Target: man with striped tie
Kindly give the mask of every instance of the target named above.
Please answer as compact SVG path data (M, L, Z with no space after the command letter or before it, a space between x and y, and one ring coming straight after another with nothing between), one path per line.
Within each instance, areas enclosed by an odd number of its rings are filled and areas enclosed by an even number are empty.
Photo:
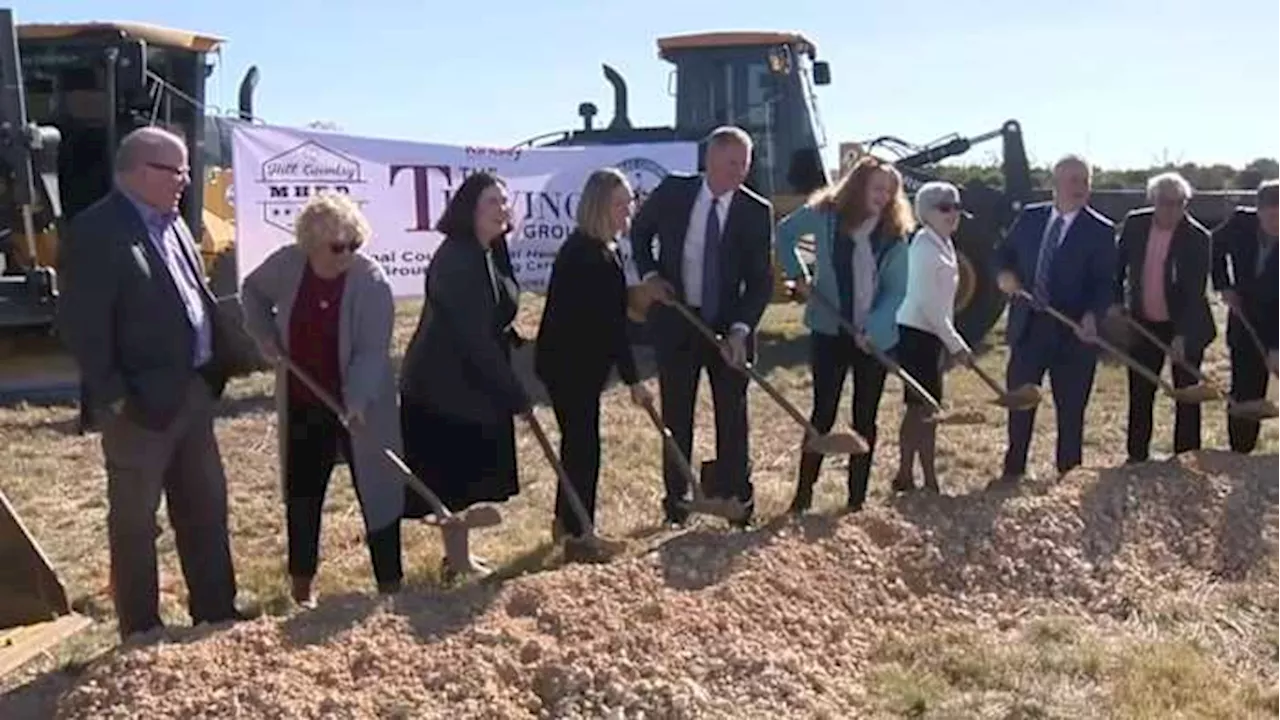
M1025 384L1040 385L1046 372L1049 376L1057 420L1056 469L1063 474L1082 463L1083 425L1085 412L1094 381L1097 358L1096 331L1109 306L1117 256L1113 222L1088 205L1092 170L1084 159L1071 154L1058 161L1052 170L1053 201L1025 206L996 253L998 286L1012 297L1006 329L1010 352L1006 381L1011 389ZM1001 482L1012 484L1024 479L1036 409L1009 411L1008 440ZM1077 334L1044 310L1048 305L1074 320L1082 330ZM1025 287L1034 300L1028 302L1017 293Z

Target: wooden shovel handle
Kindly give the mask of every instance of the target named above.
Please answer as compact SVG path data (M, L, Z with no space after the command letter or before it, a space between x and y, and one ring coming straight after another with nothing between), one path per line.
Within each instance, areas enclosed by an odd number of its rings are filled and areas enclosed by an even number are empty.
M1128 325L1150 342L1164 354L1169 357L1171 361L1178 364L1203 385L1213 388L1213 383L1196 367L1183 357L1173 352L1173 348L1168 344L1164 342L1149 329L1135 318L1126 313L1121 315Z
M1095 343L1118 359L1130 369L1159 387L1164 393L1172 397L1177 397L1174 388L1165 381L1161 377L1095 332ZM1019 295L1035 307L1040 308L1078 334L1082 332L1082 326L1048 303L1040 304L1026 289L1018 290Z
M679 470L691 487L696 496L701 490L699 481L693 470L689 461L679 447L671 431L663 422L652 401L647 398L640 405L654 426L662 436L665 451L676 464Z
M541 424L537 419L532 410L523 414L524 419L533 433L546 459L552 466L562 491L566 495L572 510L588 536L594 537L596 533L593 521L584 504L574 487Z
M865 347L873 357L891 373L895 375L935 412L940 412L942 408L940 404L915 378L908 373L894 360L884 352L868 341ZM818 292L814 291L809 294L810 299L815 299L822 308L831 314L846 334L855 339L858 334L857 328L848 319L841 315L832 302Z
M453 515L434 492L416 476L404 470L408 467L390 448L384 448L384 452L392 458L392 465L396 467L405 483L429 504L436 517L442 520L450 520ZM345 412L339 401L323 388L286 355L281 353L279 357L281 363L301 381L325 405L333 412L345 429L350 433L352 429L346 417Z

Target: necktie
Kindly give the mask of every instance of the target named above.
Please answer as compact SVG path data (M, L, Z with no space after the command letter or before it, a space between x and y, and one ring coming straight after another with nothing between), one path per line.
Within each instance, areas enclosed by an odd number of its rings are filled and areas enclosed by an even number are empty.
M1048 304L1050 299L1050 281L1053 259L1059 247L1062 233L1063 219L1060 214L1052 222L1039 254L1034 281L1033 296L1042 304Z
M718 200L713 197L707 217L704 235L704 250L702 268L702 290L701 313L704 320L712 324L716 321L719 310L720 290L720 258L719 254L721 231L717 208Z

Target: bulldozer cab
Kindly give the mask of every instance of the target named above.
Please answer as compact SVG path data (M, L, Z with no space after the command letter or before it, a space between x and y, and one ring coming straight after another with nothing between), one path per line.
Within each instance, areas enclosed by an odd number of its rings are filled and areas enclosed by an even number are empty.
M813 87L830 83L830 68L825 62L816 60L816 46L801 34L774 32L718 32L666 37L658 40L659 56L675 65L676 130L681 134L704 134L720 124L734 124L746 130L754 140L753 164L747 185L773 201L779 213L788 211L803 197L830 182L818 149L826 143L820 132Z
M198 151L204 140L205 80L212 68L205 63L207 54L216 50L223 41L219 38L148 25L117 23L89 23L81 24L30 24L17 26L18 50L30 122L56 128L61 136L57 164L62 214L68 220L111 190L115 150L122 136L139 127L158 124L184 137L190 151L192 186L183 199L182 214L192 228L199 228L201 213L202 154ZM48 265L50 258L40 257Z

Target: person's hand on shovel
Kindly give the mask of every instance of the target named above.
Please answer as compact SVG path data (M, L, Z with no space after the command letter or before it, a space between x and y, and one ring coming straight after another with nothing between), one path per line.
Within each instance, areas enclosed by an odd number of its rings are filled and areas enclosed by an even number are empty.
M785 284L787 290L788 298L795 303L803 303L807 301L810 291L810 286L808 282L803 276L794 280L788 280Z
M1094 344L1098 340L1097 327L1096 321L1092 313L1086 313L1079 323L1079 328L1076 333L1078 338L1083 342L1087 344Z
M277 366L283 363L283 354L280 348L274 339L267 338L258 343L259 350L263 357L270 363Z
M1266 362L1267 367L1270 373L1277 374L1277 350L1272 350L1267 353Z
M362 410L349 410L345 416L345 421L349 428L358 428L363 427L364 423L364 415Z
M1015 274L1009 271L1003 271L997 274L997 284L999 289L1007 295L1015 295L1023 288Z
M747 360L746 341L746 333L739 327L734 327L727 335L721 345L721 351L726 363L736 368L741 368L745 366Z
M641 381L629 386L630 395L632 402L638 406L644 406L651 405L653 401L652 396L646 387Z

